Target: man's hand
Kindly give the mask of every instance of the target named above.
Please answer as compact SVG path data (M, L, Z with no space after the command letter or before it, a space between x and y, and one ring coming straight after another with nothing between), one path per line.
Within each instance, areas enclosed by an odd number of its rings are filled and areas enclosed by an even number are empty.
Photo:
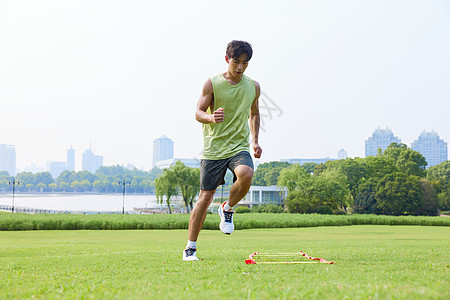
M254 143L253 142L254 157L256 158L260 158L262 153L262 148L258 145L260 144Z
M225 113L224 114L224 110L221 106L220 108L213 112L212 117L212 123L219 123L224 121Z

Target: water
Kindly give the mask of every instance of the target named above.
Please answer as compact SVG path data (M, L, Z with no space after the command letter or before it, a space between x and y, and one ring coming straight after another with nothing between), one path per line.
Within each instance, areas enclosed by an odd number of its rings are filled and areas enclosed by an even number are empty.
M77 212L121 212L124 204L124 211L134 211L134 208L164 209L167 206L158 204L155 195L141 195L135 194L125 195L125 201L123 202L123 194L59 194L53 193L45 194L21 194L19 193L14 195L14 206L39 209L66 211ZM0 194L0 205L12 205L12 194Z

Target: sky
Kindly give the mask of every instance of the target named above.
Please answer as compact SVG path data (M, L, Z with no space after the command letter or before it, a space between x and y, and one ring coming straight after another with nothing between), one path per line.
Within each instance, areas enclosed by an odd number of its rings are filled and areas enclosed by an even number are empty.
M349 1L245 1L138 1L48 1L0 0L0 144L15 144L18 170L33 164L43 166L49 161L66 161L66 150L72 146L76 151L76 169L81 169L81 154L90 147L104 158L104 165L131 164L146 171L152 168L153 140L164 135L174 140L174 157L199 158L202 148L201 125L193 117L203 83L211 76L226 71L225 50L228 42L235 39L248 41L253 45L254 53L245 74L259 82L263 92L260 102L263 126L259 140L263 153L259 163L289 158L335 158L340 149L345 149L350 157L364 157L364 141L379 127L388 128L408 146L424 131L434 130L446 142L450 142L450 2L445 0Z

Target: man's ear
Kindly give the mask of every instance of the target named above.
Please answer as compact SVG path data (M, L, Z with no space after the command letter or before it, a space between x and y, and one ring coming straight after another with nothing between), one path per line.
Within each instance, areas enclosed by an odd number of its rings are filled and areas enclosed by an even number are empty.
M225 59L227 63L229 63L229 59L227 55L225 55Z

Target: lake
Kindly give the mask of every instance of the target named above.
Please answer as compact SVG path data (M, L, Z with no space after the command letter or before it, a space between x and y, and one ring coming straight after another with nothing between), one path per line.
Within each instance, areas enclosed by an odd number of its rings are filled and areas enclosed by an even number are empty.
M123 202L125 211L132 212L136 208L165 209L166 205L157 204L157 200L155 195L135 194L125 195L125 202L122 194L84 194L80 193L76 194L47 193L37 194L24 194L18 193L14 195L14 207L30 208L52 210L78 212L122 212ZM0 194L0 205L12 206L12 194ZM171 204L175 205L179 204L179 201L171 201Z

